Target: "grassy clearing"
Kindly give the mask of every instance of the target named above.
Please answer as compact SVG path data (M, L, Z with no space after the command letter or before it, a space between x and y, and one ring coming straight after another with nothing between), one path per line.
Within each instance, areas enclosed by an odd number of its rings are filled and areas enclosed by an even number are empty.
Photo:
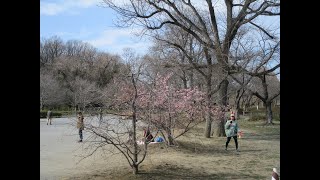
M224 149L226 138L222 137L203 138L203 130L204 124L199 125L186 134L186 136L181 137L177 140L178 146L174 147L167 147L162 144L149 145L149 153L139 169L140 173L136 176L132 174L130 167L124 163L115 164L114 167L81 174L79 176L68 178L71 179L92 179L96 180L109 179L118 179L123 180L134 179L138 180L147 179L228 179L244 179L248 180L259 179L271 179L272 168L276 167L280 173L280 122L276 122L275 126L262 126L264 122L260 121L255 121L239 120L240 129L244 131L244 137L239 140L239 147L241 152L235 153L235 145L233 139L230 141L227 153Z
M259 108L257 111L256 107L252 107L250 108L249 109L249 120L252 121L258 121L266 119L266 112L265 108ZM273 119L273 121L280 121L280 107L278 106L274 106L276 107L272 107Z

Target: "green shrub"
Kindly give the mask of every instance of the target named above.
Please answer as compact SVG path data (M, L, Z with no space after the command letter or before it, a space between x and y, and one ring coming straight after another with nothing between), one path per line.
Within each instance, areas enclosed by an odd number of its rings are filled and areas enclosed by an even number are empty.
M40 111L40 118L45 118L47 114L48 113L44 111Z
M46 118L47 116L47 111L40 111L40 118ZM62 113L58 112L53 112L52 110L52 117L61 117L62 115Z
M257 111L257 108L255 106L254 107L250 107L249 106L248 111L253 112L265 112L265 107L261 107L261 105ZM273 105L272 107L272 111L275 113L280 113L280 107L278 106L274 107Z
M248 110L249 112L256 113L260 113L265 112L265 108L263 107L259 107L258 111L256 107L249 107Z
M248 120L249 121L256 121L265 120L266 119L265 115L256 113L257 114L252 114Z
M273 121L280 121L280 117L278 116L274 116L273 119Z
M256 108L257 107L251 107L249 108L248 108L250 116L249 121L253 121L264 120L266 119L265 112L266 114L266 110L265 107L259 107L258 111ZM273 105L272 109L273 119L275 121L280 121L280 107L278 106L274 107Z
M252 114L248 120L249 121L257 121L264 120L266 119L266 115L264 114L254 113L256 114ZM273 113L273 121L280 121L280 116L276 114Z
M70 111L58 111L55 113L59 113L63 116L65 116L74 114L74 112Z

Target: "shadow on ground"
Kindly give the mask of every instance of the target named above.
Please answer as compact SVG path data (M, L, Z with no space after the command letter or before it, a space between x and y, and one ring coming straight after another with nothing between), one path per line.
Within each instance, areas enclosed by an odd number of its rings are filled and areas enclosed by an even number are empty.
M223 179L257 179L262 178L262 177L255 175L251 174L253 175L234 173L220 173L208 174L204 172L195 172L191 169L180 167L175 166L167 164L165 165L159 165L149 172L143 172L143 171L137 176L142 178L143 179L152 179L156 180L165 179Z
M166 163L167 164L154 166L150 169L145 167L140 169L139 174L135 175L132 174L132 169L128 168L113 169L110 173L110 170L105 173L97 173L89 174L82 176L74 177L67 179L78 180L82 180L86 179L93 180L107 179L128 180L174 180L195 179L199 179L210 180L217 179L221 180L232 179L242 179L250 180L259 179L263 179L263 177L256 174L250 173L242 173L237 172L223 173L220 172L209 174L203 171L201 172L197 172L192 169L174 165Z
M273 141L279 141L280 139L280 135L275 134L265 135L259 135L251 133L248 133L245 138L242 139L251 141L254 140L258 141L262 140Z
M231 155L230 152L234 152L235 150L232 143L234 143L232 140L231 144L229 149L228 147L228 151L225 151L225 140L221 140L221 143L218 145L203 145L202 143L183 141L179 141L179 147L174 148L178 151L182 151L183 153L191 155L191 156L196 154L199 155L199 154L206 155L214 155L212 154L226 156ZM241 147L240 146L241 153L250 152L260 152L263 150L255 149L244 149ZM261 139L256 139L257 137L250 139L247 140L261 140L264 138L260 137L259 138ZM270 140L270 138L265 139L268 140Z

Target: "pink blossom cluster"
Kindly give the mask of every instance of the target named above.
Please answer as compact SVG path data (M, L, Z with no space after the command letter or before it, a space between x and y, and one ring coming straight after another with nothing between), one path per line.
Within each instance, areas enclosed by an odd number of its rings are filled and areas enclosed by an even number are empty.
M219 106L214 106L210 107L210 108L206 106L205 98L206 94L197 88L192 88L180 89L175 87L169 83L170 79L174 74L170 73L164 76L157 75L156 79L154 84L148 86L144 84L140 83L136 85L137 89L137 93L136 106L138 109L138 114L145 117L147 113L152 115L152 121L162 124L166 124L169 119L181 117L186 117L184 122L189 122L195 119L201 119L204 112L211 112L215 119L219 119L224 118L225 113L227 107ZM134 96L134 89L131 83L119 83L120 86L117 97L117 101L125 102L132 101Z

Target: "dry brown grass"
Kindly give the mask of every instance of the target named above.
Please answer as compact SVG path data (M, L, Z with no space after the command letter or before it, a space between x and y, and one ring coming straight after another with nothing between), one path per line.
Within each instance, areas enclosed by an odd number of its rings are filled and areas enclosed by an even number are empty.
M228 151L224 150L226 137L216 138L218 137L206 138L203 137L203 130L204 124L201 124L177 140L178 146L174 147L167 147L163 144L149 145L149 153L146 159L140 167L138 175L133 175L129 166L119 154L108 158L113 158L106 161L109 165L105 168L100 168L94 171L79 174L76 176L66 178L69 179L92 179L96 180L109 179L118 179L123 180L134 179L138 180L145 179L243 179L247 180L266 179L271 179L272 168L276 167L280 173L280 123L278 122L273 126L262 127L263 122L250 122L243 120L239 120L240 129L244 131L244 137L239 140L240 153L236 153L233 138L229 144ZM123 161L117 163L114 161ZM114 163L112 166L108 163Z

